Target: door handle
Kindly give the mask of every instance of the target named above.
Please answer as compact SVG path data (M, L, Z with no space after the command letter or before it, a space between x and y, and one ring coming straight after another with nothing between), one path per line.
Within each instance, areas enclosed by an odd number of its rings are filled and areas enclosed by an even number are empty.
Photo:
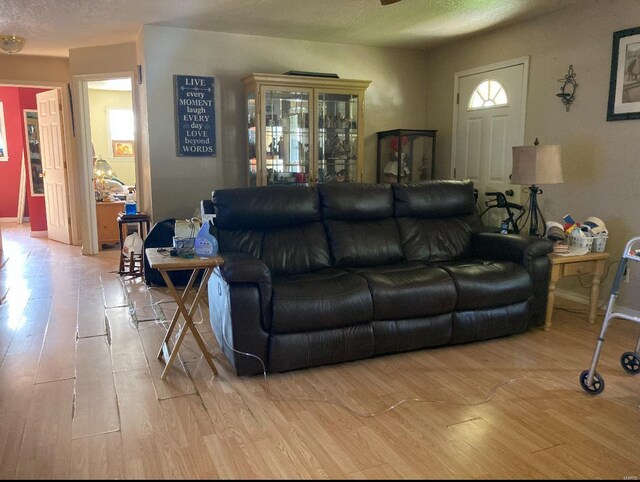
M40 173L39 176L41 178L47 177L46 176L46 172L42 172L44 173Z

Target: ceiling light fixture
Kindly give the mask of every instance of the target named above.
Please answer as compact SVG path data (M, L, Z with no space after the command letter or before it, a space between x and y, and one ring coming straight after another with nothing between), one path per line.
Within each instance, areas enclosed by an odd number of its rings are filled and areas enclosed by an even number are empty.
M380 0L381 5L390 5L398 2L401 0Z
M25 40L24 38L13 35L0 35L0 49L6 53L10 54L14 54L20 52L24 46Z

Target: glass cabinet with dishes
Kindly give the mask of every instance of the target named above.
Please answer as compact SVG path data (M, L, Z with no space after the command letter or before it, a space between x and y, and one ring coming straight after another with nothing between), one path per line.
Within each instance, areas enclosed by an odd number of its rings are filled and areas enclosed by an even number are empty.
M312 184L330 182L357 182L362 180L362 170L364 143L364 92L370 82L321 76L286 74L253 74L243 79L245 92L247 129L247 154L249 173L249 186L257 186L277 184Z
M436 130L425 130L395 129L377 132L377 183L398 183L417 182L435 179Z

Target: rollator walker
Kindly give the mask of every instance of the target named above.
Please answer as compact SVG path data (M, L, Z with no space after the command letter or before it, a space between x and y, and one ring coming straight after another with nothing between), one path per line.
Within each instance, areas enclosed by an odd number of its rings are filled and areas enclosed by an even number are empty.
M640 237L634 237L627 243L613 283L608 305L600 334L597 341L591 364L590 369L582 372L580 376L580 383L583 389L588 393L594 395L601 393L604 389L605 383L602 377L596 370L596 368L605 338L605 335L610 323L614 318L628 320L632 321L636 323L640 323L640 317L635 315L618 311L615 311L615 302L629 261L640 262ZM640 337L639 337L634 351L624 352L619 359L623 369L631 374L636 375L640 372Z

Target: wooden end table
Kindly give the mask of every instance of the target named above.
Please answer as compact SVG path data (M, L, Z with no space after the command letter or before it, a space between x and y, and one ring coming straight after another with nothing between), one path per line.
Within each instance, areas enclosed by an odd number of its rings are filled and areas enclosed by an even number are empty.
M184 258L176 256L170 256L169 252L171 248L166 248L146 248L145 254L151 268L158 269L176 303L178 308L172 319L157 356L160 360L164 359L166 365L161 375L161 379L165 378L171 365L176 358L179 348L182 343L187 332L187 328L191 331L204 357L214 374L218 373L214 365L213 360L202 338L193 322L192 317L207 288L208 281L214 269L224 263L221 256ZM193 270L189 280L182 294L180 296L167 272L175 270ZM193 287L198 275L201 270L205 270L191 307L187 310L185 302L188 293ZM186 321L179 333L172 351L169 346L169 341L181 314Z
M609 253L603 252L591 252L583 255L567 256L563 256L553 253L548 255L551 262L551 273L548 291L548 300L544 327L544 331L550 331L552 324L552 317L555 299L555 290L557 281L563 277L576 276L590 274L592 278L589 303L588 319L589 323L595 323L597 304L599 296L600 282L606 266L606 260L610 257Z

